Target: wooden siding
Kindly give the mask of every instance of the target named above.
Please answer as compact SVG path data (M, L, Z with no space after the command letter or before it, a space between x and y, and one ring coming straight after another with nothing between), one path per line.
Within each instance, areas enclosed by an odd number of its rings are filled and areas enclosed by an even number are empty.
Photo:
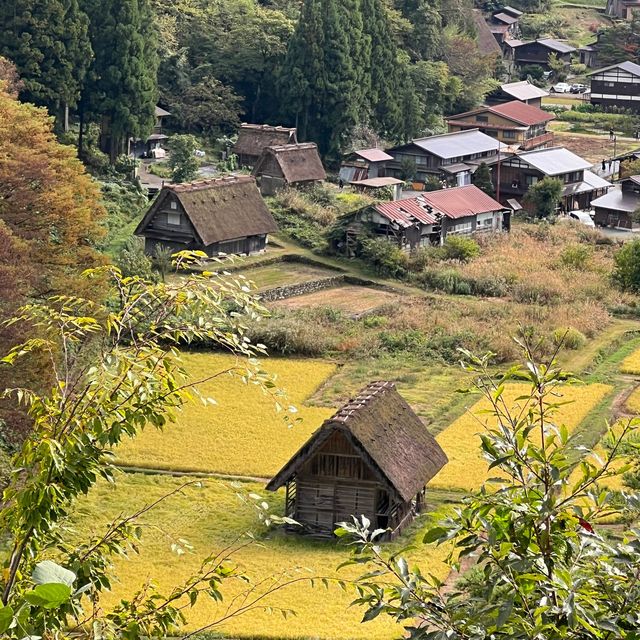
M616 67L592 75L590 99L592 104L606 106L615 106L640 111L640 78L622 69Z
M516 47L514 55L515 63L519 65L532 65L537 64L546 69L549 69L548 60L551 53L556 53L559 61L562 61L565 65L569 65L571 61L571 54L557 52L536 41Z

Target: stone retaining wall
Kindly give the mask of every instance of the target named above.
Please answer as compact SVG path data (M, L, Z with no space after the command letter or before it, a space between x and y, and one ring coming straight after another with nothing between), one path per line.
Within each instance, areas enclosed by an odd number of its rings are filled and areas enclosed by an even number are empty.
M342 273L341 275L334 276L272 288L259 293L261 299L265 302L271 302L296 296L299 296L315 292L320 290L332 288L339 286L345 282L345 277Z

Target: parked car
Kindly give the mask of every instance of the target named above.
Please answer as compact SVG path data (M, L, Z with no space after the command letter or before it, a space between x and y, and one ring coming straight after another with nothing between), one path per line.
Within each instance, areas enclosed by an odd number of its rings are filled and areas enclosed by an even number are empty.
M568 217L579 222L584 225L590 227L595 228L595 224L588 211L580 210L576 210L568 213Z
M560 82L558 83L557 83L551 87L551 91L557 93L569 93L571 90L571 85L565 82Z
M573 93L583 93L587 91L587 86L584 84L579 83L575 83L570 86L570 92Z

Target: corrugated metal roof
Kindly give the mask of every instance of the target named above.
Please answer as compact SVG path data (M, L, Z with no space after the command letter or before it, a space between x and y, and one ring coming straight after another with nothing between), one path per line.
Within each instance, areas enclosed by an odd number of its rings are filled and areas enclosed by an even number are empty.
M522 16L523 12L512 7L508 5L503 7L502 11L510 14L516 16Z
M155 116L158 117L162 117L169 116L172 114L171 113L156 105L155 108Z
M589 171L585 171L583 180L578 183L571 183L564 186L562 195L565 196L588 192L603 188L610 187L611 183L601 178L595 174Z
M504 207L493 198L474 185L465 186L428 192L422 195L423 199L433 207L448 217L453 218L458 218L483 213L502 210Z
M410 226L418 222L428 225L436 223L435 211L428 211L422 195L415 198L403 199L390 202L386 202L375 205L375 210L389 220L396 223L405 228Z
M619 68L635 76L640 76L640 65L637 64L630 61L626 61L621 63L612 65L596 70L590 72L586 75L593 75L616 68Z
M518 22L518 18L507 14L505 13L498 13L493 16L495 19L505 23L505 24L510 25L515 23Z
M590 169L592 164L568 150L562 147L554 147L552 148L535 150L518 154L516 158L522 160L546 175L552 176L585 169Z
M350 184L361 186L374 188L378 188L388 186L392 186L400 184L403 184L403 181L396 178L390 177L376 177L355 181L351 181Z
M629 213L633 213L640 205L640 195L629 192L623 192L619 189L615 189L596 199L591 202L591 206L616 211L621 211Z
M538 98L541 98L549 95L548 92L530 83L528 80L518 82L508 83L501 85L501 90L506 93L521 101Z
M368 149L358 150L353 153L357 155L370 162L379 162L384 161L393 160L393 157L388 154L381 149L377 148L372 148Z
M527 126L531 125L544 123L554 119L554 114L546 112L539 108L522 102L518 100L514 100L503 104L495 105L489 109L493 112Z
M571 53L576 51L576 48L563 42L553 39L545 38L547 39L538 39L536 42L551 49L560 53Z
M500 143L495 139L481 132L477 128L465 131L438 135L424 138L415 139L411 142L421 148L443 159L461 157L477 153L481 153L491 151L497 151L499 145L504 148L504 144Z

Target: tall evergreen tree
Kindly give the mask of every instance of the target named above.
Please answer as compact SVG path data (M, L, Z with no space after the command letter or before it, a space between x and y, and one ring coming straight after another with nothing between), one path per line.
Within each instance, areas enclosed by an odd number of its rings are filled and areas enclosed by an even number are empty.
M385 8L381 0L362 0L362 12L365 17L364 24L365 33L371 43L370 56L370 82L371 92L368 100L371 105L374 123L377 129L386 137L397 138L401 137L402 124L401 67L399 63L397 46L393 37L386 14Z
M349 6L337 0L306 0L297 26L287 52L280 78L280 92L283 106L295 119L300 131L300 138L316 140L322 155L337 155L348 132L357 122L361 105L361 88L358 84L358 72L355 65L366 65L368 61L353 59L355 45L361 36L350 32L344 27L354 24L353 17L349 15Z
M148 0L85 0L85 8L90 20L90 34L94 55L82 99L82 108L101 120L101 148L110 155L112 162L124 149L124 142L129 135L144 136L151 130L154 120L154 110L157 99L157 82L158 60L153 14Z
M60 119L69 106L73 107L77 102L91 56L91 49L88 36L88 19L76 0L22 0L16 2L6 1L0 2L0 54L14 62L24 83L21 95L25 100L47 108Z

